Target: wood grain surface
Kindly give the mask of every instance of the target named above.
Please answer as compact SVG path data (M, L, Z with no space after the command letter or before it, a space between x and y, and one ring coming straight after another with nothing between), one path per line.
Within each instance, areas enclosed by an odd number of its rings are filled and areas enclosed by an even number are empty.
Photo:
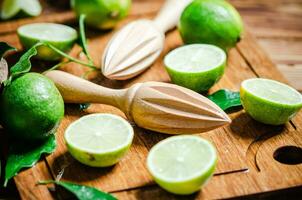
M145 160L149 150L155 143L169 136L138 128L133 124L135 131L135 138L129 153L115 166L108 168L95 168L87 167L75 161L67 151L63 138L64 131L70 123L82 116L91 113L111 113L126 117L121 111L113 107L99 104L94 104L84 111L80 111L77 105L66 105L66 115L59 128L57 134L58 147L55 153L44 158L34 167L23 171L14 178L20 195L22 199L65 199L70 195L51 185L50 190L45 186L37 186L36 182L40 180L51 179L63 180L93 186L112 193L120 199L216 199L238 197L263 193L275 193L280 190L302 186L302 164L290 165L281 164L272 157L278 148L285 146L293 146L302 147L302 112L298 113L295 119L283 126L269 126L261 124L253 120L242 110L236 111L229 114L233 121L231 125L198 135L213 142L217 147L219 158L218 165L213 178L199 193L190 196L182 197L171 195L160 188L154 183L146 169ZM268 57L260 45L270 47L275 45L275 54L271 54L272 58L279 52L274 40L286 41L289 36L300 39L300 30L294 25L288 25L288 17L281 18L287 26L292 27L278 33L266 31L265 27L269 27L267 23L259 19L261 13L265 13L265 19L269 18L280 9L287 9L280 6L276 8L267 2L255 0L231 0L241 12L247 25L247 30L241 42L229 52L226 72L222 79L212 88L210 93L222 88L238 90L242 81L248 78L257 77L271 78L283 82L288 82ZM183 44L176 30L168 33L163 53L153 66L141 75L129 81L111 81L96 73L90 73L89 79L98 84L113 88L123 88L128 87L137 82L154 81L171 82L163 66L162 59L166 53ZM47 7L42 16L32 19L21 19L0 23L0 41L5 41L17 47L22 49L15 32L19 25L36 21L52 21L76 26L76 21L73 13L43 2L43 5ZM119 27L128 22L137 18L145 17L149 18L155 15L163 1L159 0L148 1L136 0L133 4L130 16L119 25ZM88 29L89 49L96 64L100 65L101 56L107 41L112 37L112 32L103 32ZM88 70L76 64L68 64L60 69L79 76ZM51 64L34 61L34 71L43 71ZM79 51L79 46L75 46L70 54L79 58L83 59ZM291 16L293 11L297 16L301 14L291 7L287 11ZM283 5L286 0L274 0L276 5ZM290 4L294 5L299 4L297 0L291 0ZM284 58L282 66L287 70L287 63ZM261 41L259 46L251 32ZM12 63L14 55L9 55L8 60ZM255 25L258 19L259 24ZM281 60L280 56L275 57ZM297 52L294 48L293 52Z

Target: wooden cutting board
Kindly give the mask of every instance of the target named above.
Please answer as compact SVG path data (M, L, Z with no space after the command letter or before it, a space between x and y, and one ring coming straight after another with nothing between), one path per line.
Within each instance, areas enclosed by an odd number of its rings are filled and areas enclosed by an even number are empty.
M288 161L288 157L296 155L297 149L302 147L302 112L298 113L296 118L284 126L267 126L256 122L249 117L242 109L229 114L233 121L231 125L199 135L211 141L216 145L219 156L218 165L214 176L208 184L198 193L184 198L197 199L216 199L246 196L302 186L302 164L290 165L280 163L276 159ZM57 179L93 186L105 191L110 192L120 199L175 199L182 198L170 194L158 187L152 180L146 169L145 161L149 150L153 145L168 136L139 128L133 124L135 131L135 138L129 153L115 167L105 168L93 168L82 165L73 159L67 151L63 138L64 131L70 123L82 116L91 113L112 113L125 117L121 111L111 106L93 104L86 111L81 111L77 105L66 105L65 116L57 133L57 140L58 146L55 153L45 157L33 168L21 171L14 179L22 199L61 199L69 196L57 187L53 193L45 186L36 186L38 180ZM246 31L242 40L236 47L231 50L228 56L228 65L225 75L209 92L213 92L221 88L225 88L238 91L242 81L249 78L258 77L270 78L287 83L282 75L268 58L250 34ZM141 75L128 81L111 81L106 79L99 74L93 72L89 76L90 80L101 85L114 88L121 88L128 87L136 82L153 81L171 82L164 69L162 61L165 54L182 44L179 33L175 30L168 33L164 51L161 56L151 68ZM0 23L0 41L5 41L21 49L16 33L17 27L23 24L35 22L53 22L69 24L76 27L77 23L73 13L62 8L58 8L42 0L45 9L42 16L36 18L16 20ZM153 1L142 1L136 0L133 4L130 16L118 25L120 26L137 18L145 17L150 18L158 11L163 1L159 0ZM89 49L95 62L99 67L103 49L113 33L88 29ZM68 64L60 69L80 76L88 70L76 64ZM34 71L43 71L53 64L34 61ZM79 58L83 57L79 52L80 48L76 45L70 54ZM9 55L8 62L13 62L15 55ZM286 158L281 156L288 153Z

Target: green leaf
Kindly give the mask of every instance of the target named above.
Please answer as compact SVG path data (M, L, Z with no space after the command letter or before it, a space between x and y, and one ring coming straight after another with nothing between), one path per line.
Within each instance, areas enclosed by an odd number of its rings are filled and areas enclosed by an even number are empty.
M81 14L79 18L79 27L80 31L79 44L81 47L84 53L88 59L90 63L93 63L92 59L89 53L87 45L87 40L85 32L85 26L84 24L86 16L83 14Z
M76 196L78 200L116 200L118 199L108 193L103 192L97 189L92 187L75 184L67 182L57 181L49 180L47 181L41 181L37 183L40 184L46 184L53 183L60 186L64 188Z
M0 42L0 90L2 86L2 83L7 80L8 76L8 66L6 60L2 57L4 56L6 52L14 50L16 50L17 49L13 47L4 42Z
M22 55L18 62L10 69L10 77L4 83L5 86L9 85L14 78L25 73L29 72L31 68L31 60L30 62L31 57L32 57L37 54L36 46L37 47L43 44L42 43L38 43L33 46L26 52Z
M220 107L224 111L231 108L241 106L240 95L240 93L238 92L234 92L226 89L222 89L208 96L208 98Z
M83 104L79 104L79 109L82 111L88 109L88 107L92 104L88 103L81 103Z
M23 143L17 142L11 142L7 160L5 168L5 181L4 186L6 186L8 181L18 173L22 168L26 168L34 166L39 159L40 159L41 155L45 153L48 154L53 153L56 147L56 142L55 135L51 135L48 139L39 144L34 144L22 142Z
M14 50L14 51L17 49L4 42L0 42L0 59L3 58L3 57L6 52Z
M42 44L38 43L32 47L26 52L22 55L18 62L10 69L11 76L17 76L21 74L29 72L31 68L31 63L30 61L31 57L32 57L37 54L37 50L36 47Z

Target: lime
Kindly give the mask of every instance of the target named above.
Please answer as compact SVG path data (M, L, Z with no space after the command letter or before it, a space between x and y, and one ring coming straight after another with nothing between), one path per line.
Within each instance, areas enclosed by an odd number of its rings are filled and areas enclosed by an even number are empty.
M283 124L292 119L295 115L302 107L302 95L297 91L289 86L279 82L272 80L260 78L254 78L243 81L240 92L241 101L245 110L251 117L260 122L267 124L274 125L278 125Z
M38 0L4 0L2 4L1 11L1 18L5 20L8 19L12 18L16 16L37 16L41 14L42 10L42 8Z
M160 142L153 147L149 153L147 160L147 166L149 171L159 185L166 190L172 193L185 195L187 194L191 194L199 190L213 174L216 166L217 158L215 147L208 141L197 136L183 135L181 136L174 136Z
M104 167L111 166L115 164L123 157L130 147L134 136L133 128L127 121L120 117L115 115L109 114L91 114L81 118L74 122L69 126L65 132L65 141L67 145L69 151L74 158L80 162L86 165L94 167Z
M240 39L243 30L243 26L241 18L239 14L233 6L224 0L195 0L184 10L181 16L179 26L179 30L181 34L183 41L188 44L195 43L200 43L213 44L220 47L226 51L235 45Z
M36 23L24 25L18 28L18 35L23 46L27 49L31 48L35 44L41 41L44 41L49 43L61 50L61 51L66 52L70 50L73 46L77 38L77 31L74 29L68 26L60 24L48 23ZM38 53L37 57L44 60L57 60L61 58L61 56L48 47L44 46L38 46Z
M28 73L23 75L12 81L10 85L4 88L3 92L0 98L0 109L1 111L0 116L1 124L7 129L11 136L17 139L25 139L30 140L43 139L55 132L64 114L64 102L59 92L51 80L41 74L35 73Z
M86 15L86 20L87 24L93 27L101 29L110 29L114 27L119 21L126 17L130 8L131 2L131 0L109 0L111 1L105 0L71 0L71 5L77 16L81 16L79 15L84 14Z
M226 55L224 51L216 46L203 44L193 44L177 48L171 52L165 57L164 62L169 75L173 83L193 90L197 92L202 92L206 91L214 85L223 75L226 63Z

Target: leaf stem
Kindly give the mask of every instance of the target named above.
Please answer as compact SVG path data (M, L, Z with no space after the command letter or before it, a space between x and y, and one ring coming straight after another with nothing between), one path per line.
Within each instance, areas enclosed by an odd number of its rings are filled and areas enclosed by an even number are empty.
M85 55L88 59L90 64L93 64L93 61L90 55L88 49L87 44L86 40L87 41L86 37L84 21L85 21L86 15L82 14L81 13L79 20L80 37L82 45L83 51Z
M82 61L72 57L73 56L71 56L67 54L50 44L46 42L43 42L43 44L47 46L57 53L73 62L77 63L90 68L96 70L101 70L94 65L89 63L82 62Z

